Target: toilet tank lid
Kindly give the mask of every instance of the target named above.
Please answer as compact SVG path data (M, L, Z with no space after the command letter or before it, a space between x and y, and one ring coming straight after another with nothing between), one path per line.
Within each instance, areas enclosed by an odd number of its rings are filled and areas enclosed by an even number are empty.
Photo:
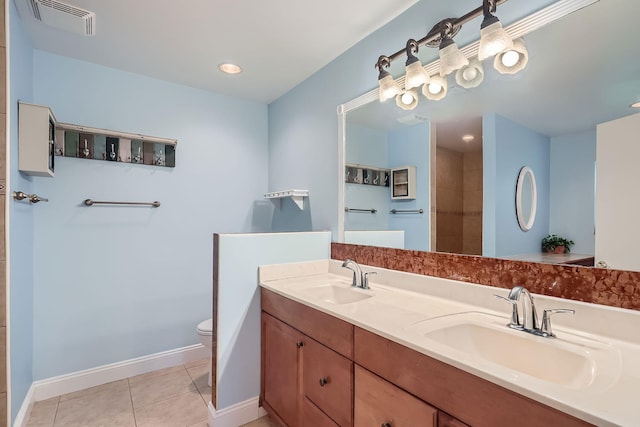
M200 332L207 333L211 334L213 325L212 318L210 318L199 323L196 329Z

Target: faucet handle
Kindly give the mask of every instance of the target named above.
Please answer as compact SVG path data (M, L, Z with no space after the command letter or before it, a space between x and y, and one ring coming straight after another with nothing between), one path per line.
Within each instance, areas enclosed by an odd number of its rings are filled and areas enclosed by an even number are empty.
M505 301L512 305L512 311L511 320L508 326L515 329L522 329L523 327L520 322L518 309L517 300L513 300L509 298L496 294L494 294L495 297Z
M555 334L553 334L551 322L551 315L558 313L564 313L575 314L575 310L569 309L545 309L543 312L542 325L541 323L540 332L542 336L549 337L555 337Z
M368 278L369 280L369 275L375 275L378 273L376 272L364 272L363 275L362 288L365 289L369 289Z

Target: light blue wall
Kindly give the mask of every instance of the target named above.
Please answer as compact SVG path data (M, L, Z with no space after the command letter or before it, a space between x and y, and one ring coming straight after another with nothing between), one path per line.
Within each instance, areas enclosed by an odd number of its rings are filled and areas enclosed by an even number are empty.
M408 210L424 209L424 214L414 214L408 213L389 215L389 228L393 230L405 230L405 247L414 250L429 250L430 246L430 201L429 197L430 187L430 124L426 122L421 124L403 128L389 132L389 167L416 166L416 198L412 200L394 200L390 200L389 209Z
M345 207L364 209L374 208L378 211L374 214L355 212L345 213L345 230L386 230L388 226L389 187L347 183L345 187ZM384 168L388 168L387 132L353 123L348 123L346 129L346 137L349 142L346 147L345 158L347 163Z
M594 216L595 194L596 130L591 130L580 133L551 138L551 156L550 179L552 184L550 191L550 233L557 234L574 241L575 245L571 248L572 252L583 254L594 254L595 248L595 220Z
M18 203L7 197L9 205L10 255L10 300L9 305L10 343L11 417L13 422L20 407L33 380L33 265L33 232L34 210L41 206L31 206L27 203ZM9 10L9 23L10 47L9 51L10 79L9 83L10 99L9 105L10 121L9 126L10 164L9 175L10 183L6 192L19 190L32 193L32 183L30 178L19 173L17 169L18 159L18 100L32 101L33 89L33 68L32 45L18 17L14 2L10 1L8 6Z
M219 278L218 349L218 366L217 411L258 396L260 392L260 295L258 283L258 266L265 265L326 259L330 259L330 242L331 236L329 232L315 233L280 233L225 235L219 235Z
M549 233L549 181L550 139L510 120L498 115L491 115L483 120L483 147L487 147L484 152L483 169L490 175L485 182L485 190L489 183L494 184L495 200L495 213L486 217L484 221L495 218L495 222L483 230L484 240L491 229L495 231L495 253L489 253L490 248L483 245L483 255L500 257L508 255L536 253L540 251L541 240ZM528 166L533 170L536 180L538 201L536 218L533 228L526 232L521 230L516 219L515 202L516 184L519 172L523 166ZM490 176L495 172L495 180Z
M196 323L211 316L212 292L212 233L252 231L254 201L262 199L267 187L267 106L104 67L36 50L34 54L34 101L51 107L59 121L97 127L178 139L175 169L57 157L55 178L34 178L33 190L51 201L31 208L34 214L34 376L37 380L197 343ZM161 208L109 207L84 207L81 202L87 198L118 201L161 201Z

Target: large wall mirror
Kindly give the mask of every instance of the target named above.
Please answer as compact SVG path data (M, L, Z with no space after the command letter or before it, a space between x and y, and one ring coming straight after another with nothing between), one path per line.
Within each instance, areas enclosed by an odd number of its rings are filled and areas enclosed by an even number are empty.
M629 105L640 100L640 30L635 22L640 14L640 2L633 0L599 1L525 35L530 62L524 71L512 76L498 74L487 61L484 67L485 79L479 87L468 89L458 88L450 75L448 97L439 101L429 101L422 97L415 110L403 111L391 100L379 103L375 90L339 107L342 161L339 224L339 240L343 242L519 259L521 255L540 253L540 241L548 234L558 234L574 241L573 253L595 256L597 263L595 218L596 202L596 128L598 124L640 112ZM416 196L408 200L392 200L389 187L344 182L346 164L381 170L402 166L415 166ZM537 197L535 221L526 233L519 226L514 203L518 174L527 165L535 176ZM618 267L615 260L609 258L606 263L615 268L640 270L636 268ZM424 58L420 57L425 64L434 60L438 52L428 52L430 59ZM365 210L345 212L345 208Z

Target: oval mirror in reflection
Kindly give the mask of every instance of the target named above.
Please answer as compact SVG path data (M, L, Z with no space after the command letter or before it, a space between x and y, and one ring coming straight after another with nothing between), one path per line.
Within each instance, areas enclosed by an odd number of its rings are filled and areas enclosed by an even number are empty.
M533 172L530 167L526 166L520 170L517 182L516 195L516 213L519 226L524 231L528 231L533 227L536 215L537 201L537 193L535 177Z

